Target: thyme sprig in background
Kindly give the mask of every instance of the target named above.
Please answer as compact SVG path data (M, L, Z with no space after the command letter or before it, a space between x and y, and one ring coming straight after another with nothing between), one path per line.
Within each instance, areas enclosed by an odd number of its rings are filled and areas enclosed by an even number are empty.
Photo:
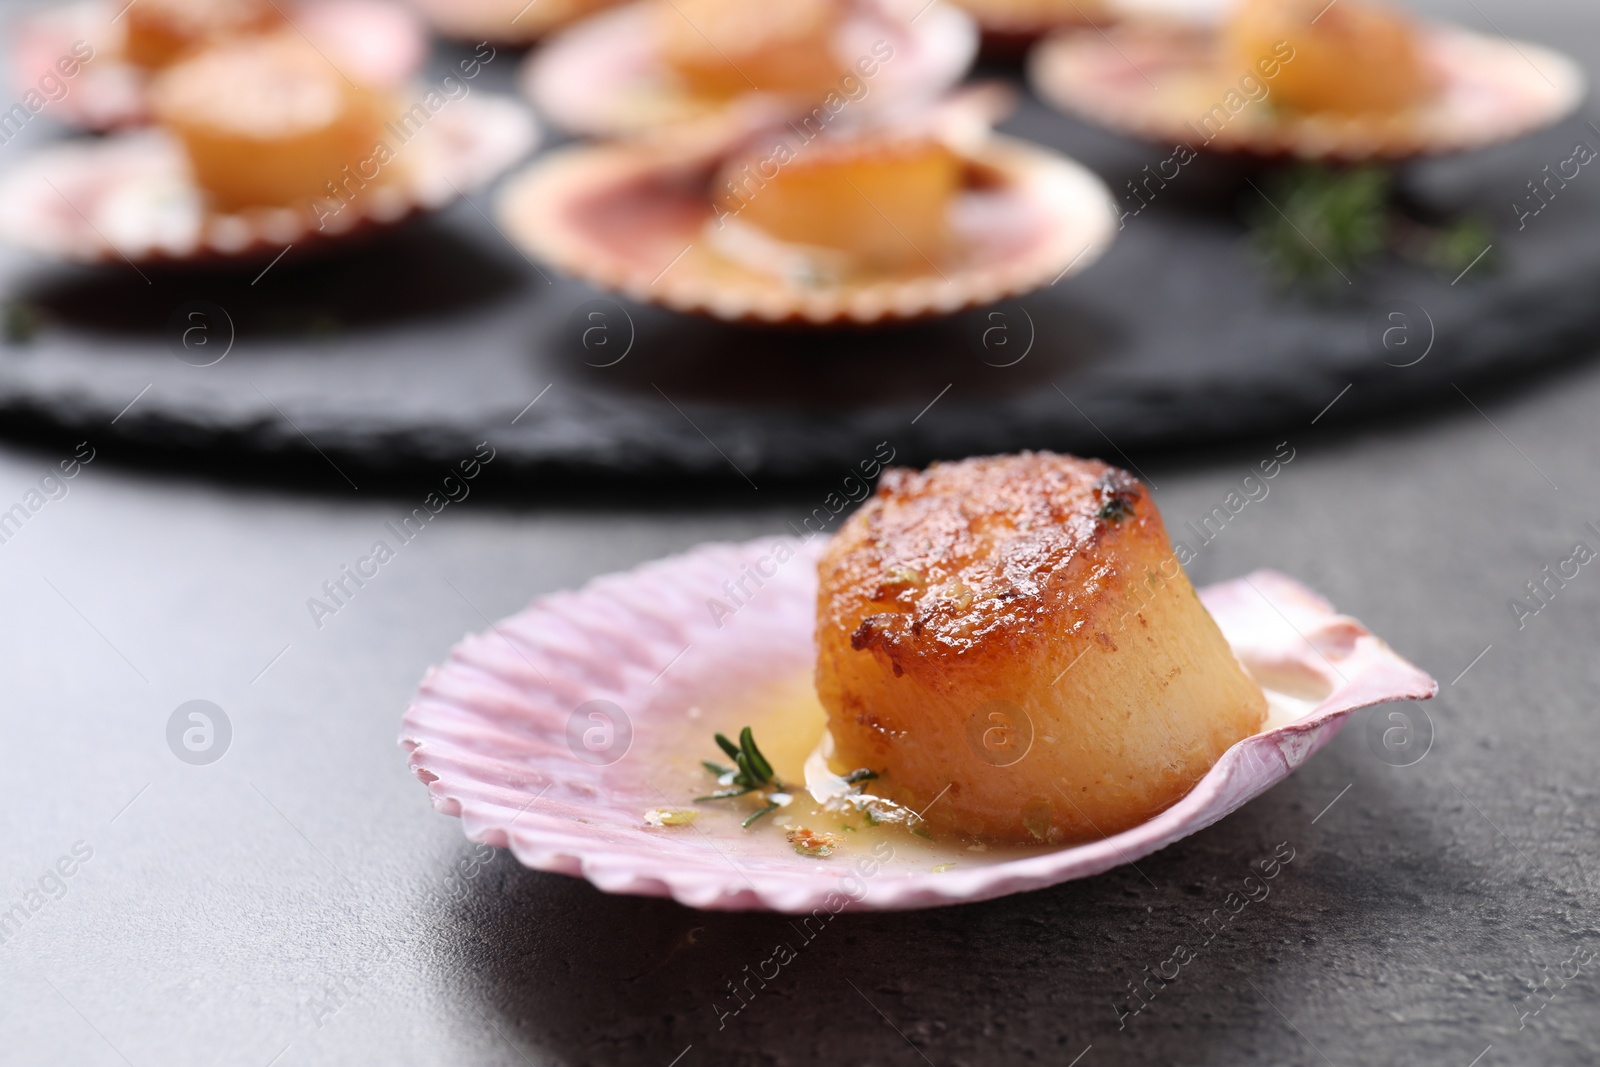
M770 763L756 744L751 728L747 726L741 730L737 746L720 732L714 735L716 743L734 762L734 767L728 767L709 760L702 761L702 765L726 787L695 799L699 802L729 799L755 792L767 794L768 803L740 823L746 828L781 805L770 797L771 792L788 792L775 775Z
M1398 207L1392 172L1378 165L1340 169L1308 165L1285 170L1263 180L1247 213L1254 243L1278 276L1287 283L1314 286L1345 282L1354 274L1377 263L1386 252L1430 268L1452 280L1482 255L1492 242L1492 233L1485 221L1470 215L1442 225L1431 225L1411 218ZM1485 256L1478 269L1493 269L1492 258Z

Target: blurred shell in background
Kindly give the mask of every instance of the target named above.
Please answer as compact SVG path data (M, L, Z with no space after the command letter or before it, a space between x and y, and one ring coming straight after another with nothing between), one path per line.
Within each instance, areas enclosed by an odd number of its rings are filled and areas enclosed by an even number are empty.
M1115 235L1110 195L1096 176L1054 151L988 132L999 102L996 93L969 90L931 110L886 123L835 130L807 122L781 125L707 152L644 142L570 148L545 157L509 185L498 204L506 231L524 248L570 274L638 300L724 319L808 324L871 323L947 314L1042 287L1093 262Z
M442 36L470 43L487 42L511 45L528 44L568 24L616 4L620 0L410 0L411 5L424 16Z
M1202 21L1153 16L1126 19L1100 32L1063 32L1041 43L1030 59L1030 81L1044 100L1087 121L1133 137L1191 149L1348 162L1437 155L1474 149L1514 138L1554 123L1573 111L1586 94L1585 76L1574 61L1554 50L1412 19L1390 8L1348 0L1329 6L1319 0L1248 0L1220 19L1209 6Z
M918 8L918 0L793 0L776 8L751 6L747 0L641 0L583 21L557 35L531 58L522 73L522 86L542 113L567 131L590 136L682 136L689 132L744 130L805 115L819 106L856 115L933 101L962 79L976 54L977 31L969 17L946 3Z
M63 57L91 55L68 81L66 93L49 104L51 118L92 130L108 130L151 121L147 88L155 72L197 50L228 40L291 28L352 80L378 86L401 86L419 70L429 51L426 32L420 20L406 8L380 0L309 0L281 6L269 0L143 0L128 6L121 0L84 0L24 15L13 29L11 77L18 92L33 89L45 76L59 76Z

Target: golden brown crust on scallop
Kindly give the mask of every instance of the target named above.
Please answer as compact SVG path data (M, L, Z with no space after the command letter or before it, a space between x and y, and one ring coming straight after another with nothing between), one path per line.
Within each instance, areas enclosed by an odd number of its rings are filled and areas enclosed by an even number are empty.
M1041 611L1074 610L1087 594L1072 577L1083 570L1109 529L1119 526L1124 537L1143 531L1153 510L1141 484L1127 473L1097 461L1071 461L1047 452L934 465L923 473L894 467L884 473L878 492L836 542L828 557L841 564L830 576L830 610L838 622L858 617L851 644L857 649L876 647L903 667L913 659L950 661L995 641L1034 641L1026 624Z
M931 824L991 838L1050 841L1098 837L1141 822L1182 796L1232 743L1255 731L1265 714L1265 698L1239 665L1183 574L1152 500L1135 477L1100 462L1044 452L886 471L875 497L845 524L820 561L817 686L841 762L883 772L878 792L920 810L940 796L926 817Z

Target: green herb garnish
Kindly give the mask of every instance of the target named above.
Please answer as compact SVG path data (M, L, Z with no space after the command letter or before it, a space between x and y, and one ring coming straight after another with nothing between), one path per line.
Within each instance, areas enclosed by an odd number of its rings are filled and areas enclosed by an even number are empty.
M1376 165L1341 169L1316 166L1303 166L1281 171L1256 188L1246 213L1255 245L1284 282L1314 286L1349 284L1355 275L1389 255L1430 268L1444 278L1455 279L1468 268L1493 269L1493 229L1480 217L1466 216L1451 220L1422 220L1414 217L1396 192L1391 172Z
M26 344L32 341L37 333L40 325L40 318L36 309L26 303L9 303L4 310L4 336L7 341L13 344Z
M825 858L831 855L839 843L835 835L815 832L808 829L803 828L787 830L786 837L798 854L815 858Z
M755 741L750 726L741 730L737 744L721 733L714 734L716 745L734 762L732 767L710 760L701 760L702 766L717 779L720 789L695 798L696 802L718 801L756 793L765 803L741 822L745 828L787 803L788 788L776 776L772 766ZM844 779L847 784L855 785L879 778L878 773L868 768L861 768L849 773ZM869 823L877 823L877 817L869 809L867 816ZM826 851L815 854L827 855Z
M1499 264L1491 250L1494 236L1491 227L1480 217L1470 216L1459 220L1440 230L1431 232L1421 258L1441 273L1455 278L1474 265L1480 271L1495 269Z
M1101 507L1096 514L1099 519L1116 523L1130 516L1135 512L1127 500L1120 496L1112 496Z
M1349 280L1349 274L1385 250L1391 180L1387 171L1379 167L1363 167L1341 171L1307 165L1287 171L1270 180L1249 215L1257 246L1274 268L1289 281L1314 284Z
M715 742L734 763L734 767L727 767L709 760L702 760L702 766L716 777L724 788L696 798L696 802L722 800L757 792L764 794L768 803L743 821L741 825L746 827L780 807L779 802L771 798L771 794L787 792L782 783L776 779L772 766L756 744L750 727L746 726L741 730L738 745L720 733L715 734Z
M775 801L771 801L765 806L749 816L741 822L741 827L747 828L753 823L762 817L778 809L780 805Z

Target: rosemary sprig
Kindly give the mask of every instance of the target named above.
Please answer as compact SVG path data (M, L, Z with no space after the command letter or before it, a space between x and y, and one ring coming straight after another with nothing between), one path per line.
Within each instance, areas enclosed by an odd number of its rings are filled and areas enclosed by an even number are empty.
M747 828L788 801L776 798L791 791L776 777L773 767L755 742L751 728L747 726L740 731L737 745L722 733L714 734L716 744L734 762L732 767L709 760L701 760L702 766L715 777L722 788L695 798L696 802L718 801L755 793L766 803L744 819L740 826ZM844 780L852 786L878 778L879 774L868 768L861 768L847 774Z
M726 799L747 794L753 791L750 787L716 791L712 793L696 797L696 802Z
M762 817L776 810L780 805L775 801L770 801L767 805L757 811L749 816L740 823L742 827L747 828L753 823Z
M38 310L27 303L14 302L5 305L3 332L6 341L13 344L26 344L32 341L37 333L41 324Z
M709 760L702 760L702 766L716 777L719 784L727 787L696 798L696 802L722 800L757 792L766 796L767 804L742 821L742 826L747 827L762 817L776 810L781 805L770 795L787 791L775 775L773 768L754 740L751 728L747 726L741 730L738 745L721 733L714 734L718 747L735 763L731 768Z
M1417 257L1444 275L1456 276L1477 262L1479 270L1494 270L1499 264L1495 253L1489 252L1494 238L1493 230L1481 217L1469 216L1431 233L1425 247Z
M1250 215L1256 244L1275 269L1290 281L1316 284L1342 280L1345 275L1372 260L1385 248L1391 184L1389 172L1376 166L1339 171L1308 165L1275 176L1263 198L1269 202L1258 204Z
M1474 214L1443 221L1425 221L1411 216L1389 170L1375 165L1341 169L1301 165L1268 178L1248 213L1254 243L1281 280L1317 288L1331 284L1336 288L1361 271L1380 262L1387 254L1428 268L1450 279L1482 259L1493 243L1493 229ZM1479 265L1480 272L1494 268L1492 255Z

